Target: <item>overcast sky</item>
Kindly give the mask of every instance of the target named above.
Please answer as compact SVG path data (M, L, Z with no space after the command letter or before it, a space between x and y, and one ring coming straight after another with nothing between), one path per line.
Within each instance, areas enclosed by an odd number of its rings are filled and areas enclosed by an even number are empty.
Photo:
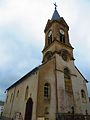
M54 11L54 7L53 3L56 2L58 6L57 9L61 17L64 17L65 21L66 21L70 28L69 33L70 41L72 45L74 48L74 52L75 64L88 81L90 81L90 0L38 0L0 0L0 100L5 100L5 90L16 81L19 79L28 72L35 67L41 64L42 58L42 54L41 52L44 46L44 29L48 19L51 19L52 15ZM89 95L90 97L90 82L88 85L88 89Z

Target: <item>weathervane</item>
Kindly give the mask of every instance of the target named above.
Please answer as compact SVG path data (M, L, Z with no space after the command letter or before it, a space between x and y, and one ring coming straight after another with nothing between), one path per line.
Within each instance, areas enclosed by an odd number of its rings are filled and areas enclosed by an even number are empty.
M54 3L55 9L56 11L57 6L56 2Z

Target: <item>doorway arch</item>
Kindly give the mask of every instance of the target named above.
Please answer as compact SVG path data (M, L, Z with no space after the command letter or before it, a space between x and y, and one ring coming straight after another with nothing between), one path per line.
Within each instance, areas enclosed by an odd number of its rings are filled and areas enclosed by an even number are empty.
M25 119L23 120L31 120L32 118L32 113L33 105L33 101L31 97L27 100L25 112Z

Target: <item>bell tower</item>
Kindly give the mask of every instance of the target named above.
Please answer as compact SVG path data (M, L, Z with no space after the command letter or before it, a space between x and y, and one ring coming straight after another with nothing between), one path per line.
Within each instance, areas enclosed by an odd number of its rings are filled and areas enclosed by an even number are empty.
M50 63L53 59L53 68L52 68L55 74L55 78L56 100L57 105L56 106L56 112L66 113L68 112L72 112L71 108L73 108L74 104L74 99L73 88L72 83L71 71L73 71L74 64L73 49L73 48L70 43L69 36L69 27L64 18L60 16L57 10L57 7L55 3L55 9L51 19L49 19L47 23L44 31L45 33L45 45L43 51L42 50L43 55L43 59L42 63L52 64ZM73 72L72 72L73 75L75 73ZM77 76L75 75L74 75L75 77Z
M44 31L45 33L45 45L43 51L42 50L43 56L43 61L42 61L43 63L46 62L53 57L56 52L60 54L60 56L61 54L64 60L70 59L72 60L73 59L74 61L73 54L73 48L70 43L69 38L69 33L68 35L69 27L65 21L63 17L60 16L57 10L57 6L58 5L54 4L55 5L55 9L51 19L49 19L47 23Z

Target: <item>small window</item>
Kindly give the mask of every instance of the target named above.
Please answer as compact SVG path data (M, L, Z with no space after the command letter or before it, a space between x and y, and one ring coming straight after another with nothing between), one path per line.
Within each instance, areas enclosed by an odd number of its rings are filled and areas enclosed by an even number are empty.
M27 85L25 93L25 100L29 99L28 98L29 87Z
M48 36L48 44L49 46L52 42L52 31L49 31Z
M47 82L44 86L44 98L50 98L50 86Z
M84 90L82 88L81 92L82 102L84 103L88 102L86 100L86 95Z
M16 97L20 96L19 95L19 91L18 89Z
M11 94L10 103L13 101L13 93Z
M65 34L63 29L60 29L60 42L65 43Z

